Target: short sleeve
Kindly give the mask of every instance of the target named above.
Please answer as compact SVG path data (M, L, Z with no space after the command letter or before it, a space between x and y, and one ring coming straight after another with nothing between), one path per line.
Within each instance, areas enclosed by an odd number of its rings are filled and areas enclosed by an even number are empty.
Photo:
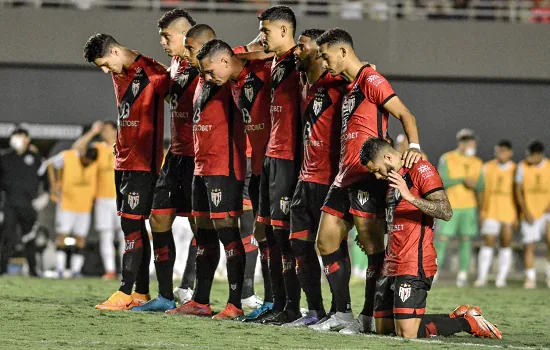
M393 97L396 95L392 87L388 81L382 76L376 72L371 73L373 74L366 75L363 81L363 88L365 92L366 97L373 103L379 106L382 106Z
M411 169L411 178L413 182L414 186L418 188L420 194L424 197L428 196L430 194L439 190L444 190L444 188L442 180L434 166L431 163L424 161L417 163L417 165Z
M518 164L517 169L515 175L515 183L518 184L522 184L523 182L523 164L519 163L521 164Z
M167 72L164 74L158 74L155 78L154 82L155 90L158 94L164 97L168 94L170 86L170 76L169 71L165 71Z

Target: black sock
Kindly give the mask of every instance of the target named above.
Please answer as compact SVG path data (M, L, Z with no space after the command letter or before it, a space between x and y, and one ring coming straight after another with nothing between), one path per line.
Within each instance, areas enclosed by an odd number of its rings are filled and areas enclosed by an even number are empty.
M273 303L273 295L271 285L271 281L269 273L269 261L270 251L266 240L262 242L258 242L259 246L260 260L263 281L264 291L264 302L268 302Z
M125 250L123 254L122 271L122 280L119 290L126 294L130 295L134 286L143 255L143 243L141 229L141 221L122 217L121 222L122 229L124 233L125 246Z
M149 234L146 228L145 221L143 218L141 221L141 229L143 246L142 257L138 271L135 287L135 292L142 294L149 294L149 279L150 273L149 269L151 258L151 246L149 238Z
M216 269L219 262L220 253L219 244L217 233L214 229L208 229L198 228L196 235L197 246L196 263L196 281L193 299L196 302L200 304L210 304L210 294L213 280Z
M380 252L371 255L367 255L368 259L368 266L366 274L365 293L365 298L363 310L361 312L362 315L373 317L374 301L376 290L376 283L380 276L383 265L385 254L385 252Z
M322 259L324 267L324 272L327 277L330 286L333 293L334 299L336 306L335 311L340 312L346 312L350 307L350 295L348 279L347 265L345 257L342 254L340 249L328 255L322 255Z
M258 256L258 247L254 238L253 234L254 216L252 210L246 210L240 218L240 233L246 256L246 263L244 273L244 278L241 298L244 299L252 296L255 294L254 287L254 280L256 264Z
M242 308L241 301L242 292L246 259L244 248L238 227L227 227L223 228L217 229L218 236L224 247L227 260L227 272L229 287L229 295L228 302L238 308Z
M173 235L171 230L164 232L153 232L154 261L158 284L159 294L163 297L170 300L174 300L173 289L173 272L176 255L175 246Z
M321 290L321 270L315 249L315 242L304 241L297 239L291 240L291 244L296 260L296 269L300 284L306 296L309 310L322 311L324 314L324 309Z
M346 263L345 266L346 271L347 275L347 280L346 280L348 287L350 282L352 269L351 266L351 262L349 252L348 242L346 238L341 242L340 247L340 251ZM351 312L351 299L348 299L347 303L346 312Z
M283 274L283 270L281 250L273 233L272 226L267 226L265 227L267 243L269 247L269 262L268 262L273 302L273 309L275 312L284 310L286 300L286 293Z
M25 254L29 269L29 275L32 276L38 276L36 268L37 263L36 258L36 246L34 240L32 240L24 244L24 248Z
M274 235L280 247L282 256L283 273L286 296L286 300L285 309L288 309L298 313L300 309L301 288L296 271L296 262L289 239L290 231L287 229L279 227L274 227Z
M194 287L196 276L196 267L197 245L196 240L194 237L189 244L188 254L186 264L182 278L179 288L186 289L194 289Z
M470 325L466 319L462 317L455 318L451 318L446 314L439 315L424 315L424 316L419 327L417 337L420 338L428 338L438 336L448 336L463 332L471 333L471 329Z

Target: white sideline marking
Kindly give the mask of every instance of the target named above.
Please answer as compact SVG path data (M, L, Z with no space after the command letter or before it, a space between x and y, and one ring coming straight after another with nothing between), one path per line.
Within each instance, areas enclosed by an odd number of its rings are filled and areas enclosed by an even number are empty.
M202 346L179 343L162 342L156 343L121 343L105 341L100 341L82 340L78 341L60 340L27 340L3 339L3 342L22 344L43 344L47 345L58 344L100 346L102 345L115 347L118 346L144 348L156 348L160 347L179 348L189 348L208 349L208 346ZM364 337L387 340L405 343L406 342L413 342L434 345L454 345L464 347L473 347L486 348L528 350L547 349L549 348L515 346L503 344L504 345L493 345L465 342L447 342L437 339L428 340L426 339L406 339L390 336L385 336L369 334L365 334Z

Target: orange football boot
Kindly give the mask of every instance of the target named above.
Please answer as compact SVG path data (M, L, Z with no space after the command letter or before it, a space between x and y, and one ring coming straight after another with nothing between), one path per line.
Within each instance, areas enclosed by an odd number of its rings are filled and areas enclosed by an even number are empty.
M233 320L237 318L238 317L244 316L244 314L243 310L235 307L232 303L228 303L224 309L219 313L212 317L212 319L219 320Z
M471 334L476 337L487 338L493 338L502 339L502 332L498 330L498 328L490 322L485 319L482 315L478 307L470 307L464 317L470 325L471 329Z
M129 308L133 301L132 296L126 294L120 291L116 291L111 297L104 302L95 306L96 309L101 310L125 310Z
M464 317L470 307L470 305L460 305L452 312L449 315L450 318L453 318ZM480 312L481 314L481 311Z
M151 298L149 294L141 294L134 291L131 295L132 299L131 305L126 309L130 309L133 307L142 305L146 303L151 300Z

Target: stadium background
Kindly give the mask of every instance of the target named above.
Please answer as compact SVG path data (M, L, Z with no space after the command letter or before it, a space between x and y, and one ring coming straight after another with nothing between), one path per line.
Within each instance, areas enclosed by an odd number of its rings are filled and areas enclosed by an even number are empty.
M473 16L459 19L417 20L389 18L384 21L376 21L366 12L363 20L344 20L338 12L324 16L299 15L297 33L306 28L329 28L339 26L351 31L360 57L377 64L378 70L388 77L394 88L417 118L423 148L434 164L441 154L456 147L455 133L464 126L473 129L479 137L478 154L483 160L491 159L494 144L501 138L509 138L514 144L516 161L522 159L526 145L535 138L549 145L550 75L549 24L529 24L530 1L514 1L509 3L524 4L526 12L513 18L479 21ZM116 119L116 113L111 78L84 62L81 48L89 35L100 31L112 34L123 44L168 65L169 59L159 46L156 22L164 11L144 9L142 1L139 9L116 9L95 8L85 11L75 9L67 2L54 0L62 4L57 8L33 8L35 4L13 8L11 2L0 1L0 148L7 147L7 139L15 123L29 123L32 134L44 157L56 152L52 147L56 141L61 140L56 149L69 145L82 132L82 126L99 119ZM198 23L211 23L221 38L233 45L248 43L255 35L258 27L254 9L246 14L191 11ZM68 300L82 302L81 290L87 290L86 301L94 302L104 297L107 289L87 281L67 282L49 285L52 294L43 298L48 305L56 305L62 292L70 296ZM14 308L8 310L6 320L15 320L33 327L33 321L23 321L17 313L35 312L26 304L45 287L37 282L8 282L3 296L25 289L21 297L25 305L14 296ZM544 290L535 295L516 289L515 295L496 290L494 300L531 306L542 311L536 314L539 321L550 317L545 311ZM519 346L549 346L538 326L534 326L505 343ZM81 342L64 342L63 325L55 322L36 332L38 337L50 338L52 326L62 326L50 343L39 340L48 346L84 347L85 339L97 339L89 335ZM435 311L442 312L473 289L458 293L444 284L439 294L434 294ZM61 315L72 315L82 334L88 333L87 323L77 318L92 317L93 310L64 310ZM118 349L124 345L113 341L98 340L85 345ZM38 312L33 330L39 330L50 311L46 309ZM317 345L342 346L338 339L314 338ZM489 294L477 292L477 300L496 309ZM3 332L8 345L20 340L6 327ZM159 321L140 316L131 320L136 326ZM53 208L51 204L42 219L53 224ZM392 136L402 131L393 120L389 125ZM162 324L181 336L181 330L162 319ZM128 339L126 346L146 346L133 339ZM517 311L514 316L527 319L533 315ZM159 343L173 348L177 338ZM213 327L205 321L199 321L196 327ZM222 334L228 330L216 324L214 329ZM268 347L278 343L260 342L256 346ZM529 324L546 326L531 317ZM359 286L354 291L359 301L362 292ZM213 1L205 1L213 7L220 5ZM90 239L93 244L98 238L92 233ZM287 346L304 346L295 341ZM509 311L501 310L500 320ZM217 293L223 295L222 288L217 287ZM73 328L69 320L65 328ZM119 320L114 318L110 322L117 324ZM409 350L417 347L408 343ZM509 322L505 330L512 329Z

